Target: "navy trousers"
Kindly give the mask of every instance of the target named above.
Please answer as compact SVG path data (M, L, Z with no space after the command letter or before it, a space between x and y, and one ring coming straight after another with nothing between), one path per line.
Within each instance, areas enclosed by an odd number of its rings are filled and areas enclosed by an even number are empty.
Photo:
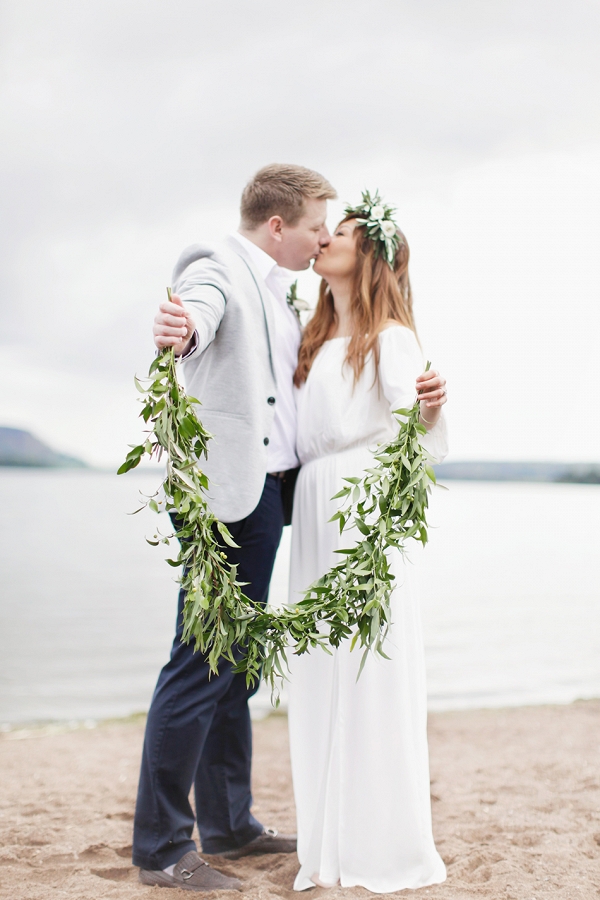
M208 853L219 853L242 846L262 833L263 827L251 814L251 767L252 739L248 700L259 685L247 689L244 673L234 674L231 662L221 660L218 676L209 677L208 664L200 653L193 653L193 645L181 642L184 594L180 591L176 634L169 661L161 671L148 714L134 824L133 864L146 869L163 869L178 862L183 855L197 848L192 838L194 816L189 800L192 784L195 790L196 817L203 850ZM262 497L256 509L245 519L227 525L239 549L223 547L230 562L238 565L238 580L248 583L243 590L256 602L266 604L271 574L284 522L280 480L267 475Z

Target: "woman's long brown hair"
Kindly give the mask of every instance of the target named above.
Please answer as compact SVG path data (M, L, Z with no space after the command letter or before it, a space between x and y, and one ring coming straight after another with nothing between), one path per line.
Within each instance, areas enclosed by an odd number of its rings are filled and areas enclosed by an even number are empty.
M408 273L409 247L403 235L399 232L400 244L396 253L393 270L382 254L376 257L376 244L366 235L365 226L356 226L355 237L357 244L357 261L353 279L351 296L352 332L348 347L346 361L354 371L355 381L360 377L368 356L372 352L377 372L379 363L379 335L391 319L416 332L413 315L411 286ZM326 281L322 279L319 292L319 297L315 312L304 330L294 382L297 387L305 381L318 351L334 330L336 319L332 294ZM350 221L355 216L347 216L342 222Z

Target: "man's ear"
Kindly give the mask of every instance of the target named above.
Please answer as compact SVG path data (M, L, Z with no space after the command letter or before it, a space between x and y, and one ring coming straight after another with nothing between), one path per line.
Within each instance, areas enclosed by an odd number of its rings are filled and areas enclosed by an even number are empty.
M282 239L283 219L279 216L275 215L271 217L268 221L268 227L270 236L277 241L281 243Z

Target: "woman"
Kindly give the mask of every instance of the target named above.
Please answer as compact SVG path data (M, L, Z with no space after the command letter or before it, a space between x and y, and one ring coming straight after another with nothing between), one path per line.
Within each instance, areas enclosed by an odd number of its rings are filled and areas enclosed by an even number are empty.
M319 649L291 659L289 714L292 765L298 821L298 854L301 865L294 887L298 891L318 885L362 886L374 892L389 892L443 882L446 868L435 848L431 830L424 660L418 607L410 568L397 553L392 565L397 584L392 597L392 625L384 648L390 660L370 655L358 680L361 651L350 652L349 640L330 655ZM348 545L356 532L339 534L337 523L328 523L339 502L330 499L343 485L343 476L359 476L372 463L373 448L393 437L398 427L391 410L413 406L417 392L421 399L421 420L428 431L422 442L437 460L446 454L446 430L441 411L446 400L445 381L435 372L422 373L423 361L414 326L408 269L409 247L378 196L363 195L363 205L349 210L313 266L323 279L317 308L304 333L296 376L298 415L298 452L302 465L295 492L293 525L290 603L339 559L334 550Z

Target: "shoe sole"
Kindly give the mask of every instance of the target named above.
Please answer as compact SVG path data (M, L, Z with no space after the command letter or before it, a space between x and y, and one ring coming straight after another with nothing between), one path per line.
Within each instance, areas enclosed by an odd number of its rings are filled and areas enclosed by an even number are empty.
M150 886L158 886L168 888L175 888L178 886L174 879L172 879L164 873L159 871L144 870L140 870L138 880L142 884Z
M202 887L189 885L184 882L179 882L161 871L144 870L140 870L138 881L143 884L149 886L154 886L198 892L223 891L242 891L241 881L238 886L222 887L214 886L203 888Z

